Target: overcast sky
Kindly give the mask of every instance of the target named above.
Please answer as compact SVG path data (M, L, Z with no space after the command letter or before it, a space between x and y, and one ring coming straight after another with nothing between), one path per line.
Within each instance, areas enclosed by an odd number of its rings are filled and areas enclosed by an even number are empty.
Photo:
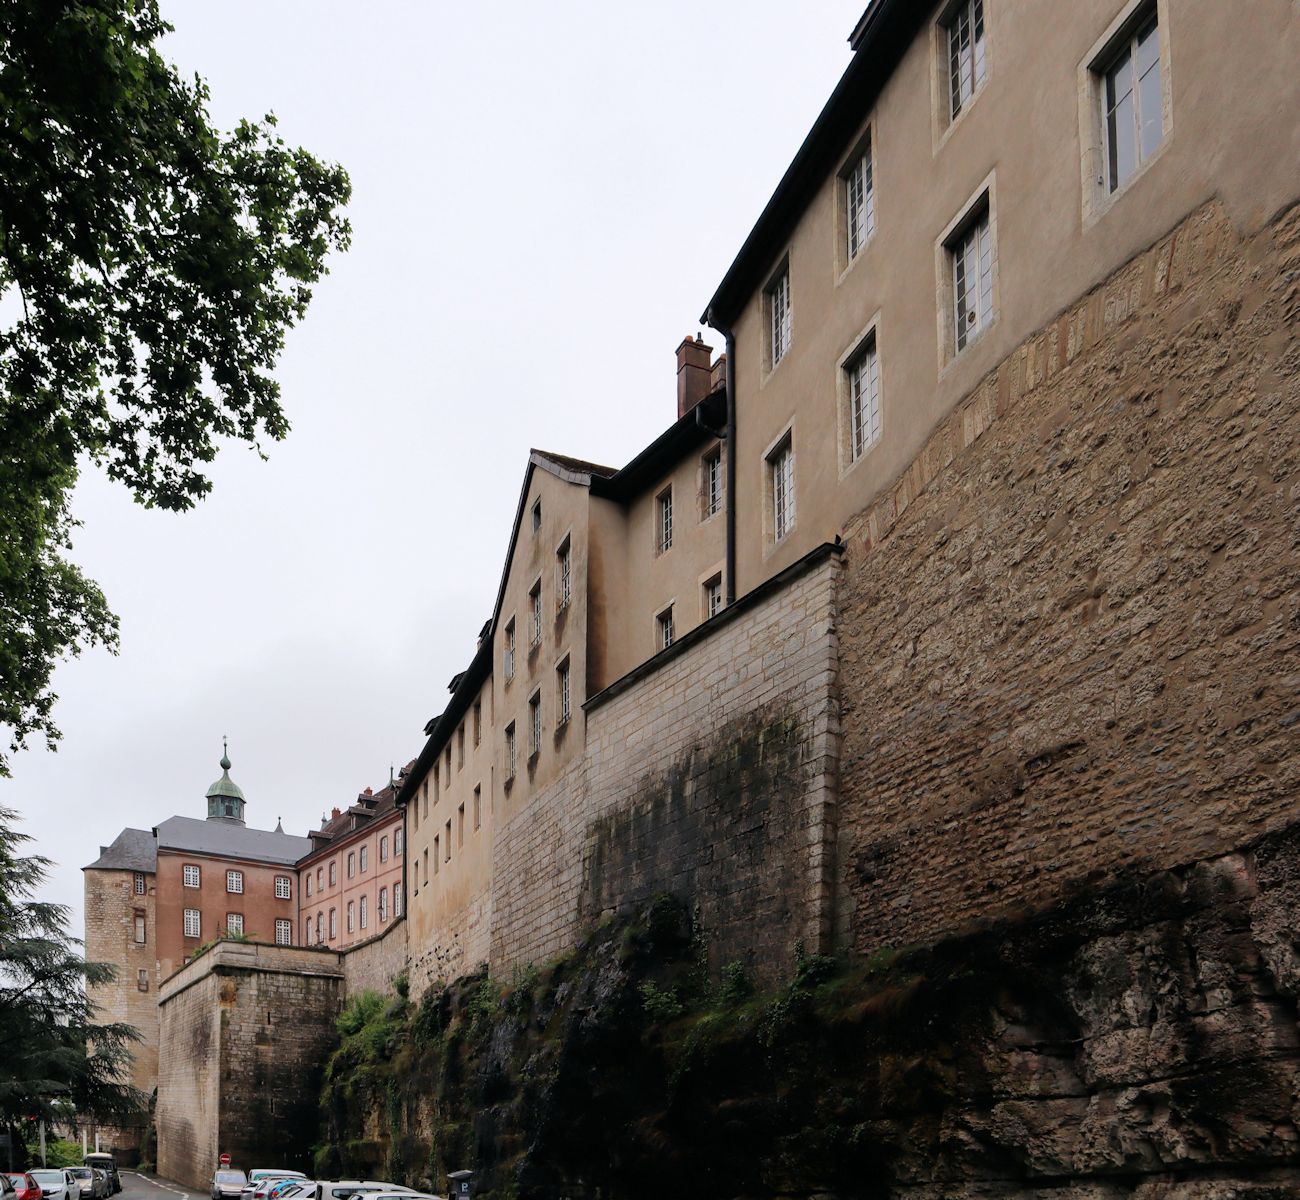
M847 39L865 0L731 0L719 3L448 3L443 0L163 0L174 29L162 50L184 72L205 77L218 126L275 111L282 136L346 167L353 182L351 251L335 258L277 368L292 432L262 460L238 445L219 456L213 495L188 515L143 510L101 476L87 473L78 489L76 559L104 588L121 621L121 654L89 653L56 673L61 748L22 753L0 795L22 813L39 850L58 863L43 897L71 905L81 935L82 868L126 825L148 828L172 814L201 816L227 733L235 778L247 794L249 824L301 834L420 750L423 724L446 704L448 679L467 664L492 604L529 448L536 446L620 466L675 419L675 346L689 332L849 59Z

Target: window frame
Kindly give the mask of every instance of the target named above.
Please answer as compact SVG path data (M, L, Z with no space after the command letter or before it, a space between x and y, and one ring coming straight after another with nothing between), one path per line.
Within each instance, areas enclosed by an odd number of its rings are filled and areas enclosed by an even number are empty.
M384 924L389 918L388 907L388 888L385 886L379 889L377 900L377 917L380 924Z
M673 548L673 526L674 513L673 494L673 487L671 482L655 496L655 505L656 555L663 555Z
M143 896L147 894L147 885L145 873L140 872L133 872L133 894L137 896Z
M706 621L711 619L722 611L725 605L725 598L722 587L722 572L715 572L702 582L702 619Z
M701 522L708 521L721 512L724 506L725 488L725 480L723 474L722 447L719 443L701 456Z
M288 918L275 918L275 925L274 940L276 945L287 946L293 946L293 921Z
M473 828L476 832L481 826L482 787L481 783L475 785L473 793Z
M988 14L985 10L986 0L953 0L939 18L938 24L942 32L941 46L942 62L941 77L945 99L946 124L951 127L970 109L981 92L989 74L988 44L989 40ZM954 59L953 38L959 35L962 19L967 13L966 20L972 31L970 55L971 86L967 93L961 95L961 72L960 49ZM980 31L978 41L975 34L976 28Z
M225 931L228 935L241 937L245 935L244 914L239 912L227 912L226 917Z
M567 609L572 600L572 551L571 534L566 534L556 551L556 607L557 613Z
M198 939L201 935L201 910L186 908L183 911L183 937ZM191 933L191 924L194 928Z
M381 864L387 862L389 858L389 835L383 834L379 841L379 860Z
M557 729L567 725L572 715L571 682L571 656L566 654L556 666L556 677Z
M662 651L671 647L677 641L675 626L674 602L670 602L656 613L655 617L656 629L656 651Z
M529 650L533 650L542 643L544 621L543 614L544 610L542 590L542 580L540 575L529 589L530 619L531 624Z
M403 916L403 884L399 881L393 884L393 919Z
M530 739L530 762L541 753L542 744L541 688L537 688L528 699Z
M328 940L334 940L338 937L337 926L337 907L331 907L328 911Z
M883 362L881 353L879 328L881 315L878 311L860 332L856 335L840 358L838 365L840 474L844 477L866 459L883 437ZM874 360L874 422L869 407L865 412L865 435L859 444L858 407L855 396L855 380L858 369L869 358Z
M841 278L860 259L874 236L876 227L875 183L875 128L872 120L847 156L837 174L838 184L838 224L837 253ZM862 187L862 222L866 228L855 237L853 185L860 176Z
M505 742L503 750L505 760L503 764L505 781L510 783L517 775L517 736L516 723L512 720L505 728L504 732Z
M276 875L274 882L274 894L276 899L292 900L292 882L291 877L282 875Z
M542 509L541 498L537 497L534 501L531 507L531 530L534 535L540 533L542 522Z
M243 870L227 869L226 874L226 890L227 894L236 894L240 895L244 894L245 887L244 874Z
M981 343L997 323L1001 309L998 236L996 172L992 171L979 184L936 240L937 312L939 374L941 378L957 363L966 361L974 347ZM986 222L988 226L989 250L989 312L986 320L958 347L957 251L973 229ZM977 271L976 288L979 296L979 277Z
M770 553L783 544L797 526L797 493L795 470L794 426L792 421L778 436L764 454L765 504L765 522L769 536L766 540L766 552ZM789 458L788 472L781 469L779 463L787 454Z
M133 911L133 945L148 945L147 928L147 914L145 910L137 909Z
M769 277L762 292L764 376L771 374L788 356L793 340L793 313L790 256L787 250Z
M513 615L504 627L503 636L503 669L504 679L507 684L515 678L517 643L515 619Z
M202 885L202 876L201 867L196 864L183 864L182 869L182 880L183 888L196 889L200 889ZM190 882L190 872L193 872L193 882Z

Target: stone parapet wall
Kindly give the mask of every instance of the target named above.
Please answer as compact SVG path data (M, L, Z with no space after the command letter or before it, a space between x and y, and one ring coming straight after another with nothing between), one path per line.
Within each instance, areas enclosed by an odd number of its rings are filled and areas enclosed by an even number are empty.
M844 912L857 950L928 940L1011 908L1037 909L1125 869L1159 869L1226 851L1296 818L1300 784L1296 737L1300 602L1300 210L1244 242L1213 204L1195 214L1023 345L947 420L896 486L848 528L839 622L844 696L841 845Z
M392 992L394 981L408 969L408 923L405 918L399 918L387 926L382 934L348 948L340 955L346 981L346 989L349 996L368 990L384 993Z

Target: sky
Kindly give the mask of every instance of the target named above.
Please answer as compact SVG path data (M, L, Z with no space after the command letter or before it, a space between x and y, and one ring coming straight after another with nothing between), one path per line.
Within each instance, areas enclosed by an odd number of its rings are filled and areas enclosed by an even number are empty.
M493 602L530 446L621 466L675 419L675 347L687 336L850 58L847 40L865 0L756 0L451 4L441 0L162 0L173 31L160 47L185 75L204 77L219 128L274 111L284 139L344 165L352 178L352 249L334 257L303 322L290 334L276 373L292 432L261 457L234 443L214 463L212 496L185 515L146 510L97 472L85 472L75 494L75 559L104 589L121 622L120 654L92 650L56 670L58 753L38 742L15 758L0 795L54 866L41 898L70 905L73 933L82 933L82 870L124 826L149 828L172 814L203 816L225 734L250 825L301 834L419 752L425 722L445 706L448 680L468 663Z

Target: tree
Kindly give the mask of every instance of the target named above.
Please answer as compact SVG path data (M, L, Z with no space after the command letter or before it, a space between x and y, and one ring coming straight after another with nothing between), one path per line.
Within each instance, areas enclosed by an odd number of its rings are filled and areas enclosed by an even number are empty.
M242 441L257 448L289 431L272 372L288 329L303 316L329 251L346 249L351 231L340 211L351 193L347 174L276 137L273 115L222 136L208 122L206 85L183 81L152 45L168 30L155 0L8 0L0 9L0 723L12 732L0 745L0 776L8 773L8 755L36 733L56 742L51 677L57 661L95 643L116 649L117 624L100 589L70 562L70 493L84 464L97 464L147 506L186 510L211 489L204 470L223 441Z
M10 1128L30 1117L52 1120L71 1111L110 1122L125 1122L143 1112L146 1097L124 1080L138 1033L131 1025L95 1022L96 1009L84 989L113 980L114 968L108 964L86 962L79 951L81 942L69 936L67 907L31 899L48 873L49 860L22 851L30 837L16 830L17 813L0 806L0 1120Z

